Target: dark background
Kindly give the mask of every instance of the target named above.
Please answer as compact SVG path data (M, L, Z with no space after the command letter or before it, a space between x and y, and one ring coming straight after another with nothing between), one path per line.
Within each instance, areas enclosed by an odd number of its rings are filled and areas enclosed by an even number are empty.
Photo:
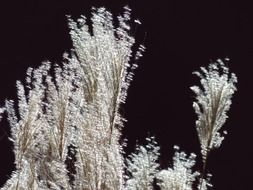
M238 91L235 95L228 119L224 127L229 132L220 149L216 150L211 153L208 165L208 171L213 174L212 181L215 190L245 190L252 189L253 154L252 145L252 122L253 94L252 75L253 53L253 6L245 1L213 0L158 0L154 1L142 0L125 1L119 0L112 1L98 0L89 1L85 0L11 0L7 2L1 1L0 10L0 105L4 104L5 99L16 99L15 81L24 79L27 66L37 67L44 59L60 63L63 52L72 47L65 15L71 15L75 18L82 14L89 15L91 6L104 6L115 15L123 12L123 6L129 5L132 10L132 19L139 18L143 24L137 28L136 37L137 41L141 42L145 39L146 51L139 63L139 67L135 73L135 78L130 88L127 103L124 107L124 115L128 120L125 127L123 136L128 139L129 145L126 149L127 154L132 151L136 142L142 143L146 136L154 134L161 147L161 163L164 168L171 164L174 144L179 145L186 153L195 152L198 156L197 170L201 167L199 143L194 125L196 117L192 108L193 94L188 87L198 84L198 79L192 75L193 71L198 70L200 66L207 66L211 60L230 58L227 64L231 70L238 76ZM2 185L14 169L13 163L14 157L11 148L11 144L8 140L9 127L3 120L0 130L1 134L0 145L0 177Z

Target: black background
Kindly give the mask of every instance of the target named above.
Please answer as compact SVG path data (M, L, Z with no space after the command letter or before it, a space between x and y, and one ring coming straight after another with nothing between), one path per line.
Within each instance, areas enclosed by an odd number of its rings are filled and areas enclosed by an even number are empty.
M146 136L154 134L161 147L161 164L163 168L171 164L174 144L179 145L186 153L195 152L198 156L197 171L201 166L199 142L194 126L196 117L192 108L193 94L188 87L198 84L198 79L192 75L193 71L198 70L200 66L207 66L211 60L230 58L227 64L231 70L238 76L238 90L235 95L228 119L224 127L229 132L220 149L216 150L211 153L208 165L208 171L213 174L212 181L216 190L245 190L252 189L253 154L252 145L252 122L253 94L252 75L253 53L253 7L249 2L243 1L215 0L139 0L127 1L117 0L113 1L97 0L92 1L82 0L11 0L7 2L1 1L0 10L0 105L4 104L5 99L16 99L15 81L24 79L27 66L37 67L44 59L60 63L63 52L72 47L65 15L71 15L75 18L82 14L89 15L91 7L104 6L115 15L123 12L123 6L129 5L132 10L132 19L139 18L143 24L138 27L135 33L138 42L143 42L144 38L147 50L139 63L139 67L135 73L135 78L130 88L127 102L123 109L124 115L128 121L123 132L123 137L128 139L129 145L126 149L127 154L132 151L136 142L142 143ZM13 164L14 156L11 149L12 144L8 141L9 129L7 123L3 120L0 130L1 134L0 145L0 174L1 184L4 183L14 168Z

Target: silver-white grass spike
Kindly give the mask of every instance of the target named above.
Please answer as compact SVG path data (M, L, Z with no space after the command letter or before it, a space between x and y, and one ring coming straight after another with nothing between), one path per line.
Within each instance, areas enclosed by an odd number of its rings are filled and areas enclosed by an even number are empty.
M6 100L5 103L5 108L7 112L8 116L8 120L10 124L11 127L11 131L14 132L15 132L16 129L15 128L17 125L18 119L15 112L14 105L14 101L12 100ZM13 133L12 135L14 135Z
M175 148L175 153L173 159L173 166L168 168L168 169L161 170L156 176L157 180L158 180L158 184L161 189L162 190L192 190L193 188L193 184L196 179L200 174L198 172L194 172L193 173L192 168L195 164L196 155L192 153L188 157L186 153L182 152L179 151L179 147L175 145L174 150Z
M119 124L122 122L115 122L120 120L117 113L119 108L119 104L124 103L126 98L127 90L132 79L132 70L128 68L130 67L129 61L132 54L131 48L135 40L128 33L129 28L127 27L127 23L130 18L130 10L126 6L124 15L118 17L119 21L119 28L114 29L112 22L112 16L105 8L93 9L92 24L93 22L93 32L91 35L88 30L87 24L85 24L85 19L82 20L82 27L78 26L73 20L70 20L71 35L77 57L80 62L80 66L85 74L83 77L83 81L85 84L85 96L91 101L93 101L100 97L108 106L102 107L105 110L112 106L114 107L113 112L108 115L116 115L112 120L113 124ZM136 54L139 55L144 49L142 46ZM98 89L97 98L94 96L96 89ZM136 68L136 64L131 67ZM108 97L112 97L109 100Z
M32 76L33 68L29 67L27 70L26 75L26 87L29 89L31 89Z
M16 84L17 89L18 101L19 114L21 119L24 119L26 116L28 109L28 105L25 93L25 89L23 85L20 81L17 81Z
M197 72L194 72L200 79L201 86L194 86L190 89L195 93L196 97L196 101L193 102L193 107L198 117L196 123L196 127L201 146L201 151L204 163L208 153L211 149L220 147L221 143L224 138L219 131L224 124L227 118L227 112L230 108L232 96L236 90L235 83L237 83L237 78L234 73L229 73L229 70L220 59L215 62L210 64L207 68L201 67L201 71Z
M131 154L127 160L127 171L129 175L130 176L127 176L128 179L126 183L126 189L129 190L152 190L153 188L153 182L155 177L158 172L158 168L159 166L158 162L159 152L159 147L157 143L153 137L145 139L147 140L147 145L145 146L137 146L136 151L135 153Z

